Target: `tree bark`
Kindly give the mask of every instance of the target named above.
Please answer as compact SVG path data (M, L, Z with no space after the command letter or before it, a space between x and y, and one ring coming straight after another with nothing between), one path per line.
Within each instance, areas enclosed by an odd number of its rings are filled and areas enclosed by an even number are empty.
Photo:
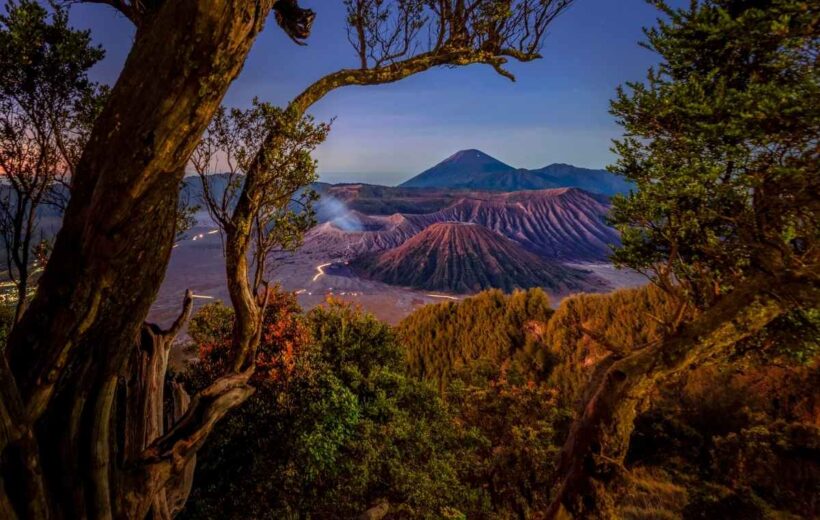
M192 489L197 455L193 455L180 475L172 477L165 486L164 495L165 509L169 516L166 518L173 518L183 509ZM191 398L182 385L176 382L171 382L171 405L166 422L169 425L176 424L183 416L190 406Z
M136 42L108 104L98 120L77 169L71 200L51 258L41 280L37 295L19 326L12 332L9 342L9 357L30 414L37 418L48 403L57 377L70 358L97 336L93 350L121 365L162 280L172 244L177 191L190 153L240 67L273 2L250 3L226 0L187 0L165 3L148 26L138 32ZM191 20L191 26L181 32L178 20Z
M172 383L171 409L166 411L166 377L170 350L180 330L190 317L192 310L192 294L190 290L186 292L181 314L169 329L163 331L156 324L145 323L130 359L128 372L124 381L125 403L125 420L121 425L121 436L124 440L123 449L125 461L139 461L144 451L166 432L166 424L172 425L181 418L189 406L190 398L178 383ZM182 508L188 495L192 481L195 459L191 457L182 473L168 480L167 484L154 497L150 507L151 517L155 520L170 520Z
M232 227L226 231L226 270L228 291L235 314L231 353L232 370L239 371L246 369L253 362L258 344L261 336L263 316L262 304L257 295L254 295L249 282L247 253L249 248L253 208L258 208L259 193L254 189L242 191L232 222ZM245 184L252 183L254 178L249 174ZM255 203L249 200L255 198ZM267 293L262 296L267 299Z
M139 28L134 45L108 103L97 122L75 173L71 198L49 262L43 274L35 298L11 334L6 351L11 371L10 386L18 387L21 406L11 419L24 432L15 439L5 434L0 439L6 489L18 490L11 480L29 480L25 475L5 468L19 468L38 458L46 463L42 469L49 500L35 517L84 516L103 519L123 514L114 497L132 495L126 502L142 505L146 488L134 487L135 478L119 476L111 426L116 418L117 381L128 360L134 340L162 281L173 242L178 189L189 155L237 73L275 0L181 0L163 3ZM0 492L0 505L42 501L27 489L16 499ZM28 437L44 453L21 453ZM174 472L183 472L192 453L185 451L186 461L175 460ZM0 385L2 403L16 399ZM218 387L236 398L236 384ZM207 403L225 403L219 396L208 394ZM170 470L158 480L171 478Z
M760 331L790 308L795 302L817 304L820 298L820 290L811 282L775 283L760 277L750 281L744 286L735 290L673 336L659 345L641 349L623 357L614 354L604 362L610 365L593 384L594 389L581 415L573 424L562 450L556 475L561 479L546 517L550 519L565 518L612 518L614 514L606 487L622 469L636 417L647 404L651 392L659 382L675 375L693 364L726 352L732 345Z

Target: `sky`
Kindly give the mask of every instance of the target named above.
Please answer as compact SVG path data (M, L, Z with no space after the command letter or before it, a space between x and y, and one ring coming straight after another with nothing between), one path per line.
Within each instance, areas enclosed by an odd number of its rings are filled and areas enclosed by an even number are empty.
M644 0L578 0L554 22L545 40L541 60L523 64L513 63L508 67L517 77L516 83L502 77L485 65L435 69L389 85L343 88L330 93L310 110L318 120L336 119L328 139L316 152L321 180L328 182L364 182L394 186L462 149L477 148L515 167L536 168L557 162L598 169L612 163L611 140L621 134L607 108L618 84L644 78L648 68L658 60L654 54L637 44L643 38L642 27L653 25L659 13ZM301 5L314 9L318 14L307 46L299 47L289 40L271 18L252 48L242 72L225 97L226 106L247 107L254 97L283 105L324 74L357 64L345 34L343 0L301 0ZM106 58L92 70L93 78L113 85L134 39L132 24L108 6L83 3L72 8L71 19L75 27L91 29L93 39L107 50Z

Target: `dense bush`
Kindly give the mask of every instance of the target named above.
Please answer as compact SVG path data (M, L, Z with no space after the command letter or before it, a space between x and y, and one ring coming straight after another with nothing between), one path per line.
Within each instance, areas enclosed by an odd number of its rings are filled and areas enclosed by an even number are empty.
M730 502L753 495L753 502L766 504L766 508L787 511L809 518L818 513L817 491L820 484L820 407L816 393L818 366L765 367L745 366L739 362L735 367L701 367L694 370L683 380L665 387L648 412L639 417L631 442L628 464L661 467L677 475L677 480L688 483L692 500Z
M686 518L716 518L722 514L727 518L772 518L795 514L808 519L816 516L820 505L817 499L820 482L820 398L817 391L820 374L820 359L803 360L792 355L795 350L807 350L796 343L780 348L785 341L812 341L815 331L791 327L783 328L783 322L775 322L763 333L735 346L730 362L695 366L681 378L663 385L648 410L637 419L627 460L627 466L662 468L688 489L689 503L679 513ZM750 348L748 343L771 342L769 349Z
M550 489L558 453L570 418L568 411L558 406L556 392L543 382L533 381L515 382L506 369L493 366L485 361L478 361L457 371L447 388L446 399L456 416L458 426L474 443L462 462L462 478L485 491L493 516L499 518L534 518L548 506ZM481 518L480 512L471 511L468 518Z
M434 381L443 386L459 368L478 360L485 360L496 366L516 356L521 362L518 368L532 377L548 372L550 367L548 352L541 348L540 337L546 324L553 312L546 294L542 289L531 289L506 295L501 290L488 290L460 301L422 307L403 320L398 326L399 336L406 350L408 369L415 376Z
M276 292L268 304L255 395L237 412L227 418L200 455L193 493L185 512L187 518L332 518L357 516L376 502L386 500L394 517L439 518L446 512L477 508L479 492L473 492L460 481L457 467L464 448L445 405L433 388L403 374L401 353L390 327L348 306L332 302L303 316L291 294ZM192 337L199 342L200 358L185 375L191 385L202 386L218 375L229 338L225 326L231 311L211 305L195 316Z

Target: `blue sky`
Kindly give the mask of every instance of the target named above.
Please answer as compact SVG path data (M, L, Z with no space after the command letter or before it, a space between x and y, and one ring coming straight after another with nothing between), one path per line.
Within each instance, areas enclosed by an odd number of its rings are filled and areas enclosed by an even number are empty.
M335 91L313 107L312 114L322 120L337 117L330 136L317 152L321 180L397 184L461 149L478 148L513 166L534 168L558 161L598 169L613 161L609 141L620 133L607 109L616 86L628 80L642 79L657 57L637 44L643 38L641 27L652 25L659 13L643 0L579 0L553 24L543 47L543 60L509 66L519 81L512 83L484 65L430 71L391 85L347 88ZM338 68L355 66L355 56L345 37L343 5L341 0L301 0L319 14L307 47L298 47L285 37L271 19L255 44L241 74L224 100L228 106L247 106L254 96L282 105L319 77ZM77 27L90 28L96 41L107 49L107 59L93 70L96 79L113 84L134 37L129 22L106 6L90 4L73 7L72 21Z

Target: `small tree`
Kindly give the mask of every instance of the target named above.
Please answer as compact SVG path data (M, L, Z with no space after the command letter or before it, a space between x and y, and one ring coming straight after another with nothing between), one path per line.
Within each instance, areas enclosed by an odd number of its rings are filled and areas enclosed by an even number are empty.
M33 0L13 0L6 5L6 14L0 16L0 102L0 172L3 176L0 188L0 237L3 241L6 272L17 288L16 320L21 317L30 288L31 268L41 215L47 204L62 209L67 199L70 177L100 106L105 91L87 78L87 71L104 56L100 48L92 46L89 31L76 31L69 26L67 13L58 7L52 14Z
M292 250L300 245L303 233L314 223L312 204L316 197L315 192L299 190L315 180L316 163L309 154L325 139L330 126L323 124L315 125L310 117L305 117L295 124L288 124L281 110L255 100L252 108L244 111L220 109L192 157L192 162L201 179L205 207L222 232L228 288L235 314L231 371L241 369L253 361L260 340L267 292L266 270L268 256L275 249ZM271 146L263 141L272 133L277 133L276 146ZM252 266L247 259L249 249L252 257Z
M558 472L562 479L548 516L555 518L563 508L580 517L606 513L605 483L617 473L628 446L634 420L657 383L704 359L724 356L736 342L752 336L794 308L818 306L820 262L820 177L817 173L820 126L820 84L816 69L820 48L820 9L800 0L740 2L733 0L705 0L674 10L661 1L654 2L668 18L647 32L647 47L661 55L662 65L648 73L647 81L620 89L611 107L626 135L614 144L619 160L614 169L636 184L637 192L615 200L612 219L623 235L623 246L614 253L617 263L647 272L653 281L677 300L677 311L664 325L662 338L649 344L608 346L613 353L603 361L583 412L572 428L563 450Z
M211 217L229 238L244 230L236 229L235 212L243 193L246 176L258 159L257 154L265 154L264 160L269 165L267 174L255 184L254 193L259 199L253 202L257 210L253 214L249 237L253 263L250 290L257 297L266 278L269 254L275 250L293 251L301 245L303 235L315 222L312 204L317 198L315 191L303 188L316 180L316 163L309 154L324 140L330 128L328 124L315 124L311 117L306 117L293 127L277 149L263 147L262 140L270 133L284 128L282 110L254 99L252 108L245 110L220 108L192 156L191 162L202 183L203 202Z

